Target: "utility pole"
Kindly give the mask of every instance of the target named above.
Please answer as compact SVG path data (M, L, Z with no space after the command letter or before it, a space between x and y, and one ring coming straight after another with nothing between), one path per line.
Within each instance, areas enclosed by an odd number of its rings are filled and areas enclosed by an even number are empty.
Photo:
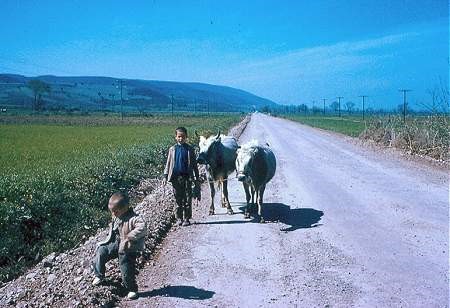
M341 107L340 100L344 97L339 97L341 96L337 97L338 101L338 109L339 117L341 117Z
M121 79L117 80L119 81L120 91L121 107L121 119L123 122L123 115L124 117L123 110L123 80Z
M323 114L325 115L326 102L326 98L323 98Z
M406 120L406 108L407 104L406 97L406 93L411 91L413 90L405 89L401 89L398 91L403 92L403 99L404 97L403 106L403 121L405 124Z
M360 95L362 96L358 96L362 98L362 111L363 121L365 118L365 98L369 97L366 95Z

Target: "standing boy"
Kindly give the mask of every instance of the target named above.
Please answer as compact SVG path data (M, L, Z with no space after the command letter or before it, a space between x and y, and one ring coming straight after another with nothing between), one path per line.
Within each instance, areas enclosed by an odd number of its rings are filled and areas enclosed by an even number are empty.
M118 257L119 261L120 270L122 278L122 282L128 293L127 297L135 300L138 296L138 287L135 280L136 270L136 258L138 253L144 249L144 239L147 231L145 222L141 217L137 215L129 205L129 199L126 194L119 192L113 194L109 200L108 207L112 215L112 221L108 236L103 242L98 243L96 254L93 264L95 278L92 283L95 287L103 282L105 274L105 263L112 259Z
M187 129L184 127L178 127L175 131L175 136L176 144L169 149L166 166L164 172L165 177L164 182L170 181L173 187L173 191L177 205L176 216L178 225L188 226L192 217L192 180L199 181L199 174L195 155L195 151L193 147L186 143L187 137Z

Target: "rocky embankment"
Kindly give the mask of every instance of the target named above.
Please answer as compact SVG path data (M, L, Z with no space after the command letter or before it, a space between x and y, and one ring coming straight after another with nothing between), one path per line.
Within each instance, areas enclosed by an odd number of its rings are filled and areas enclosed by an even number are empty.
M107 230L103 230L78 247L61 254L54 253L49 255L34 267L18 278L3 285L0 289L0 307L112 307L121 297L125 295L120 283L120 275L117 260L110 261L107 265L107 284L95 288L91 284L93 277L91 266L91 261L95 253L96 244L107 236ZM148 235L146 239L146 248L142 256L138 261L138 268L153 264L152 258L174 221L174 214L175 203L169 186L164 187L160 180L147 180L145 186L152 188L150 193L138 204L134 208L146 221L148 228ZM229 131L230 135L239 137L250 119L248 115L243 121Z

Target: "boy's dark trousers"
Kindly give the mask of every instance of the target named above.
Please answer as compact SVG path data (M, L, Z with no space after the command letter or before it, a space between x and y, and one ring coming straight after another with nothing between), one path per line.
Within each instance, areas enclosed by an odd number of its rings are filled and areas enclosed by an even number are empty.
M105 274L105 264L110 260L114 258L118 257L119 261L120 270L122 278L122 282L124 286L128 291L137 292L138 288L135 278L136 274L136 260L137 254L136 252L126 253L118 253L119 241L117 237L117 240L108 244L97 247L96 254L93 264L95 276L100 278L104 278Z
M176 218L181 220L192 219L192 183L191 179L187 176L176 176L171 180L172 184L173 190L177 205Z

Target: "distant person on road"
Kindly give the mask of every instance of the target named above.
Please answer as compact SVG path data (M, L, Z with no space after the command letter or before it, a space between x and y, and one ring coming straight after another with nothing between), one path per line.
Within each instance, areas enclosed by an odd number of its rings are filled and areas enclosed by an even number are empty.
M97 245L96 255L93 261L93 266L95 277L92 283L95 287L103 282L105 275L105 264L112 259L118 257L123 286L127 289L128 293L127 297L135 300L138 296L138 287L136 283L136 260L138 253L144 249L144 240L147 230L145 221L141 217L137 215L129 205L129 197L124 193L119 192L113 194L109 200L108 207L112 215L112 220L109 231L108 237Z
M188 226L192 217L192 185L194 180L197 186L199 182L199 173L196 160L194 148L186 142L188 136L186 127L178 127L175 131L175 136L176 144L170 147L164 172L164 185L168 181L172 183L174 196L177 204L176 217L178 226Z

